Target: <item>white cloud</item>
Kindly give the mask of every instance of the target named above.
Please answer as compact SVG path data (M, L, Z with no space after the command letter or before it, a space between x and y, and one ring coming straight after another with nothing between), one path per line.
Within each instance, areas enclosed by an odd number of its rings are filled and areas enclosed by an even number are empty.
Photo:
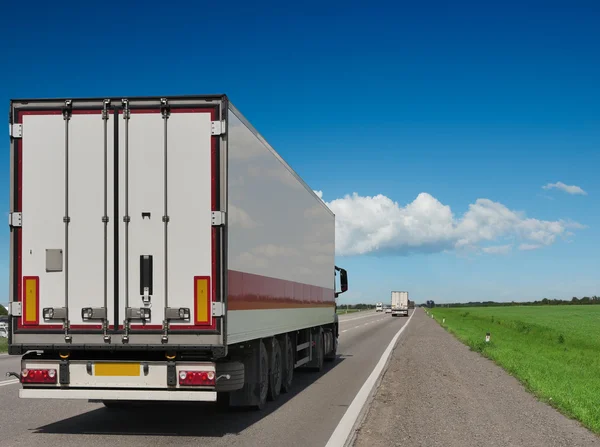
M541 188L548 190L553 189L558 189L573 195L587 195L587 192L580 187L575 185L567 185L562 182L558 182L554 183L549 183Z
M482 248L482 251L489 254L507 254L511 251L513 246L510 244L506 245L502 245L492 246Z
M315 190L314 193L321 199L323 199L323 192L320 190Z
M538 249L543 247L542 245L538 244L532 244L524 243L519 245L519 250L525 251L529 251Z
M528 218L522 213L511 210L502 204L488 199L477 199L462 216L455 217L448 205L444 205L428 193L420 193L415 200L403 207L384 195L364 197L355 193L326 203L336 215L336 250L338 255L356 255L372 253L387 254L431 253L455 250L481 250L487 253L502 253L508 251L506 243L502 245L481 247L484 243L503 242L507 240L516 240L524 244L544 246L551 245L560 237L567 237L570 229L581 229L585 226L574 222L561 220L549 221Z

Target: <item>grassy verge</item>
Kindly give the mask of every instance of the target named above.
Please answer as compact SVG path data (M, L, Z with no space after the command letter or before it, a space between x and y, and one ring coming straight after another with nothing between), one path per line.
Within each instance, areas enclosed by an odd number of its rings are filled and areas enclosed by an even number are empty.
M8 339L6 338L0 338L0 353L6 353L8 350Z
M527 307L479 308L434 308L431 313L440 324L473 350L493 360L522 382L528 390L566 415L576 419L596 433L600 434L600 354L600 338L597 333L600 322L600 306L533 306ZM488 331L491 335L490 343L486 343L485 336Z

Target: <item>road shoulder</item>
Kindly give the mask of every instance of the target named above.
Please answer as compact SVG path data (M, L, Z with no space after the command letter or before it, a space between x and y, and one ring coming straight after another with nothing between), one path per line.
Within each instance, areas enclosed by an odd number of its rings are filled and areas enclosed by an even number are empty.
M449 334L421 310L417 310L412 322L394 350L387 370L366 417L357 434L354 445L358 447L395 446L544 446L600 446L600 439L576 422L565 417L549 406L538 401L515 379L489 360L472 351Z

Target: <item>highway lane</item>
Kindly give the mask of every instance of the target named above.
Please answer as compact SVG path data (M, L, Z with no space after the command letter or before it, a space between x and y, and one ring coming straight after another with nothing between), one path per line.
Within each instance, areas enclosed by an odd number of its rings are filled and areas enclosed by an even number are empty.
M116 442L121 446L131 446L151 443L156 446L170 445L245 446L294 446L299 445L324 446L356 394L377 363L390 341L408 318L393 318L390 314L366 313L340 315L340 330L339 359L328 365L323 373L296 372L292 393L281 396L277 402L270 402L263 412L233 410L223 411L210 404L171 404L141 408L131 412L115 412L107 410L101 405L78 401L23 400L18 398L18 383L0 387L2 446L26 446L47 443L65 446L104 446ZM0 356L0 368L19 370L18 357L5 360Z
M10 356L6 354L0 354L0 383L6 379L5 374L10 371L18 372L20 368L20 358L16 356Z

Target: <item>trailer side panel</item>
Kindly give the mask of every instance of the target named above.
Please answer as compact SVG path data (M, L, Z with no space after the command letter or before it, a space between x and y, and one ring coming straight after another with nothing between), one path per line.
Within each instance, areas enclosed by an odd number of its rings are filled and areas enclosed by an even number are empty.
M229 112L228 135L228 259L229 271L228 332L227 339L229 344L288 332L299 329L332 323L335 317L334 278L334 216L324 203L295 173L238 112L232 107Z

